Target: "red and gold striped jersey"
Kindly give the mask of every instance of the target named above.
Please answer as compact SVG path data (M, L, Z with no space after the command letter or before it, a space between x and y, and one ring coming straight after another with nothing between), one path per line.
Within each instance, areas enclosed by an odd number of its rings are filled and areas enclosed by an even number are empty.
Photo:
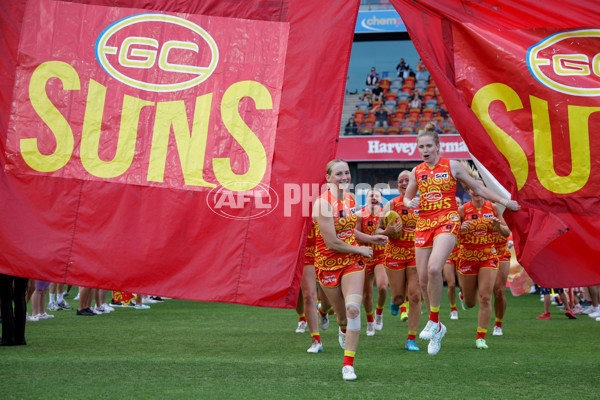
M420 197L419 218L417 224L417 231L424 231L445 224L449 221L459 222L458 208L455 201L457 181L451 172L450 161L441 157L437 164L432 169L425 163L419 164L415 169L415 177L418 187L418 192Z
M358 219L356 213L355 200L349 193L345 193L345 197L342 201L338 199L328 190L319 197L324 199L330 203L334 212L333 218L335 230L337 238L351 245L357 246L354 230ZM315 267L326 270L333 270L352 265L360 260L360 255L353 253L340 253L330 249L326 245L318 225L315 223L316 250L315 259Z
M482 207L478 209L470 201L463 206L465 212L464 221L471 221L471 228L467 231L461 231L461 243L459 256L462 260L471 261L483 261L497 257L497 253L494 245L495 241L493 234L495 228L490 223L495 216L492 203L486 200Z
M370 235L374 235L378 225L382 213L382 209L380 207L376 215L371 213L368 207L365 207L362 211L361 231L366 234ZM378 251L383 251L385 247L384 245L371 245L374 251L374 255Z
M414 249L415 231L419 215L419 209L407 209L403 203L403 196L398 196L391 200L391 205L390 210L397 212L401 219L403 225L403 229L398 238L392 238L390 237L386 246L386 257L396 260L405 261L414 258L415 251Z
M312 260L313 260L315 256L316 246L316 241L315 230L316 224L313 219L312 223L311 228L308 233L305 250L305 259Z
M508 238L503 236L499 230L495 229L493 232L494 243L497 253L498 257L502 256L503 255L507 252Z

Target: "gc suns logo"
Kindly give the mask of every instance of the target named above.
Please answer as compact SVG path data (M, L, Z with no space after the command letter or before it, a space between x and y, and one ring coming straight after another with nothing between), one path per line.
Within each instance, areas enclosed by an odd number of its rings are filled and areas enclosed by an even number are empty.
M598 50L600 46L600 29L583 29L574 31L560 32L549 36L528 49L526 59L528 68L532 76L541 84L553 90L561 93L579 96L600 96L600 54Z
M106 28L96 40L95 51L98 63L110 76L128 86L143 90L157 92L172 92L188 89L197 85L209 78L216 68L219 57L218 49L215 41L203 28L182 18L164 14L145 13L130 16L117 21Z

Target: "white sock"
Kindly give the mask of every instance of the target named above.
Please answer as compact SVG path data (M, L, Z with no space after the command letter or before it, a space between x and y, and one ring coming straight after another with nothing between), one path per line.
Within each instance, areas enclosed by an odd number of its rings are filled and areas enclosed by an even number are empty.
M49 302L51 303L55 303L55 296L57 296L53 293L49 293Z
M57 293L57 302L60 303L64 301L64 294L62 293Z

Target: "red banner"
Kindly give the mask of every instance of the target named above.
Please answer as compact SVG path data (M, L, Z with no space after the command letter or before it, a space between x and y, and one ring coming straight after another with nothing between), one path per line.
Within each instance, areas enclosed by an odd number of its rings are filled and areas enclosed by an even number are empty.
M188 299L290 308L296 305L303 259L307 217L304 205L310 194L302 189L323 182L326 162L334 157L346 78L338 73L348 67L354 24L340 25L338 21L355 21L358 2L327 4L314 0L273 2L258 0L185 2L132 0L125 1L97 0L78 1L12 0L0 2L0 28L2 55L0 62L0 127L1 141L0 272L69 284ZM332 106L333 112L323 115L321 107L305 94L319 87L320 98Z
M599 231L593 222L599 215L600 166L592 161L600 157L600 138L596 133L600 127L600 75L598 51L600 40L600 10L595 1L498 2L413 1L391 0L407 25L409 33L446 102L458 129L471 151L524 207L518 212L504 214L514 232L518 257L536 283L549 287L583 286L600 283L600 270L596 261L600 256L597 237Z
M102 180L120 183L199 190L222 186L249 191L259 183L269 185L288 38L289 24L282 22L243 20L187 14L180 16L170 13L149 13L138 9L116 8L41 0L28 3L21 33L16 81L11 118L6 145L7 172L72 178ZM74 31L80 31L76 40L71 40ZM81 29L81 20L85 20L85 29ZM53 38L42 42L39 37Z
M340 137L336 157L349 161L420 161L421 159L417 150L416 136L352 136L350 137ZM469 159L471 158L465 143L459 135L441 135L440 139L441 151L445 157L453 159Z

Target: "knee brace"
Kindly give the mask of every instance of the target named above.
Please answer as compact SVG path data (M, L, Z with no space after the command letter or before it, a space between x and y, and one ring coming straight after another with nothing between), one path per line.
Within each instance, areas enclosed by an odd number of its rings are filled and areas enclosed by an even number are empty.
M346 302L347 330L349 331L356 332L361 330L361 326L360 313L361 308L362 296L354 294L352 295L348 295L345 300ZM348 310L350 306L354 306L358 310L357 315L353 318L348 317Z

